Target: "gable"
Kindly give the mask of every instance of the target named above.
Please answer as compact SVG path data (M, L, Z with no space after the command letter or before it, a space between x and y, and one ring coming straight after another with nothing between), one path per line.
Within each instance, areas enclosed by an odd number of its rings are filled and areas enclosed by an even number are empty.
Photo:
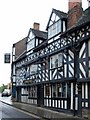
M29 41L34 38L35 38L35 37L34 33L30 30L29 35L28 33L28 37Z
M35 36L33 32L32 33L32 29L31 28L28 34L27 47L27 51L28 51L32 50L35 46Z
M60 19L55 13L52 13L48 26L48 27L55 23L56 21Z
M56 22L61 19L67 19L67 14L61 11L53 9L50 16L46 29L47 30L49 26L50 26Z

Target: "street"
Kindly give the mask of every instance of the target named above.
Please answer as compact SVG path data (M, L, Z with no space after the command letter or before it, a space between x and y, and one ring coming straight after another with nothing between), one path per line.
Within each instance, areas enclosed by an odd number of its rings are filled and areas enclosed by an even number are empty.
M36 116L21 110L11 106L3 103L1 101L0 103L0 119L5 120L5 119L9 119L10 117L10 120L16 119L18 120L19 118L19 120L24 118L25 120L29 120L27 119L31 120L35 119L35 120L40 118ZM13 119L11 119L11 118L12 118Z
M51 120L51 118L55 119L54 118L59 120L60 119L64 119L64 118L68 120L69 119L71 118L72 120L73 116L74 115L68 115L60 112L56 112L52 110L49 110L45 108L34 106L35 105L26 104L18 102L13 102L11 98L11 96L9 97L0 97L0 119L5 120L23 120L21 119L30 120Z

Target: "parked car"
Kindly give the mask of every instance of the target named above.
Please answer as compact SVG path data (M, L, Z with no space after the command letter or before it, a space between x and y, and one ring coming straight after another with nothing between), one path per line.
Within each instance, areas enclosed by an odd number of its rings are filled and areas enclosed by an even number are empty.
M11 95L11 93L10 89L5 89L2 93L2 97L4 96L8 96L7 97Z

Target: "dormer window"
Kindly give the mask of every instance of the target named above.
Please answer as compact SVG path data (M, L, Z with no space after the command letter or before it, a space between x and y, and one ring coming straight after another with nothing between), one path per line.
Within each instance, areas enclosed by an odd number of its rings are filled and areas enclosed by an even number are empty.
M33 53L31 52L35 51L36 46L38 49L37 45L38 47L41 43L42 45L42 41L43 43L46 39L47 41L47 32L41 31L35 28L39 26L36 25L35 23L35 27L34 29L30 28L28 35L27 46L27 55Z
M41 44L43 41L44 40L39 40L39 44Z
M29 39L33 39L35 37L33 33L32 34L32 30L29 35Z
M61 32L61 20L58 20L58 21L51 25L48 29L48 39L49 39L54 36Z
M38 39L36 39L36 46L38 46Z
M40 45L43 41L44 40L38 39L36 39L36 46Z
M49 21L47 25L46 29L48 32L48 43L50 43L60 38L60 35L61 33L66 31L67 25L66 27L67 23L66 25L67 21L67 14L61 11L54 9L53 9L49 19Z
M35 46L35 37L33 33L31 31L28 37L27 46L27 52L34 48Z
M67 22L63 21L63 28L62 32L65 32L66 30L66 23Z

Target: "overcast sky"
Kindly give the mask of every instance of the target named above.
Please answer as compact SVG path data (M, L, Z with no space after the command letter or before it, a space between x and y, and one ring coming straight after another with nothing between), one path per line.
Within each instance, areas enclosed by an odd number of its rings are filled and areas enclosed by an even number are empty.
M0 83L6 84L10 82L11 68L11 64L5 64L4 61L4 53L11 53L12 51L12 45L22 39L27 36L29 29L33 27L33 23L36 22L40 23L40 30L45 30L52 10L52 8L54 8L61 11L67 12L68 10L68 0L0 0ZM82 5L85 10L88 7L87 0L81 0L83 1Z

